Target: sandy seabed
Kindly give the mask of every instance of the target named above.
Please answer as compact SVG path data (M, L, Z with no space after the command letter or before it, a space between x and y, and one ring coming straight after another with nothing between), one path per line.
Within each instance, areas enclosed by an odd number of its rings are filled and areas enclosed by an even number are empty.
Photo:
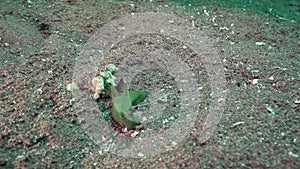
M300 62L299 42L300 24L288 22L272 16L239 8L227 8L214 5L191 7L166 1L150 2L116 1L110 2L102 1L96 2L91 0L81 1L63 1L35 2L25 1L1 2L0 29L0 162L0 168L140 168L296 168L300 166L299 154L300 154L299 114L300 86L299 72ZM226 77L227 96L225 109L221 120L211 138L201 145L197 140L201 130L203 118L199 117L189 135L180 143L176 149L146 159L126 159L107 152L104 156L99 154L99 146L85 132L77 118L78 114L72 106L72 93L67 90L67 85L72 82L73 69L79 54L86 42L96 29L113 20L129 14L143 12L159 12L172 14L185 19L205 33L210 39L212 44L222 60ZM119 52L128 47L134 52L134 46L127 45L121 45ZM200 59L193 59L192 65L201 65ZM158 45L173 47L166 40Z

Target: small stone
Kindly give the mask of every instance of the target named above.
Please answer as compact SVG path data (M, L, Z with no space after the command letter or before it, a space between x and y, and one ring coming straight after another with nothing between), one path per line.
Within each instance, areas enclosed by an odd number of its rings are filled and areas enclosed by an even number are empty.
M144 117L142 119L143 122L147 121L147 119L148 118Z
M173 141L172 144L172 146L176 146L177 144L178 143Z
M131 137L136 137L139 133L139 131L134 131L131 135Z
M169 23L173 24L174 22L174 20L169 20Z
M255 45L259 46L263 46L267 44L263 42L256 42Z
M164 124L169 123L169 120L168 119L164 119L162 123Z
M144 154L139 152L138 155L140 157L144 157Z
M254 85L258 83L258 79L253 79L252 84L254 84Z
M67 86L67 89L68 91L79 90L79 87L75 84L77 83L71 82L73 83L69 83Z
M128 131L128 129L127 128L123 128L122 131L122 132L127 133Z

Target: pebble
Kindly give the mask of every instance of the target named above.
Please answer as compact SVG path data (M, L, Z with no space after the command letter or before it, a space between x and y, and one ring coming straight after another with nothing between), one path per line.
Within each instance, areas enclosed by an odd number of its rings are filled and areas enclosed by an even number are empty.
M256 42L255 45L259 46L263 46L267 44L263 42Z
M131 137L136 137L139 133L139 131L134 131L131 135Z
M169 120L168 119L164 119L162 123L164 124L169 123Z
M140 157L144 157L144 154L139 152L138 155Z

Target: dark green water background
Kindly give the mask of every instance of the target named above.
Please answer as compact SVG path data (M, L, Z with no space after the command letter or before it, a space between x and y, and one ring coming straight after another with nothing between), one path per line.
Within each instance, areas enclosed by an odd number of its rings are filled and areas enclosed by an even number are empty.
M300 0L172 0L170 1L181 3L191 7L195 7L201 5L218 5L228 7L233 7L244 8L250 10L259 11L263 14L268 15L272 15L279 18L279 19L286 20L296 23L295 22L299 23L300 21Z

